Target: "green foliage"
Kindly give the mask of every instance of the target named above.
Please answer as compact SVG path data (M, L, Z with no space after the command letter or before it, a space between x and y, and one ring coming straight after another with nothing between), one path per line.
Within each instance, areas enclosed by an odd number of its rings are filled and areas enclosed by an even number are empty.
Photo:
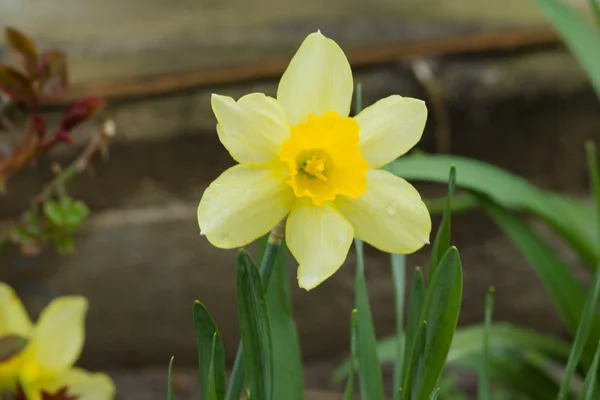
M348 374L348 378L344 394L344 400L352 400L354 397L354 372L355 368L354 363L356 358L357 352L358 330L358 312L355 308L351 314L351 352L349 364Z
M207 399L223 399L225 395L226 380L225 361L224 351L217 327L212 317L204 305L200 301L195 301L193 307L193 318L198 350L199 366L199 371L202 394L202 400ZM214 395L209 394L209 391L214 392Z

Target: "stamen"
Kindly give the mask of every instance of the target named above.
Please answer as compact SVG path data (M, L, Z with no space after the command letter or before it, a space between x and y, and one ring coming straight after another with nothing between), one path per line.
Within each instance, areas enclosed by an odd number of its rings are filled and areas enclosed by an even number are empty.
M309 159L307 161L303 171L323 181L327 181L327 177L324 176L323 172L325 169L325 158L318 158L315 154Z

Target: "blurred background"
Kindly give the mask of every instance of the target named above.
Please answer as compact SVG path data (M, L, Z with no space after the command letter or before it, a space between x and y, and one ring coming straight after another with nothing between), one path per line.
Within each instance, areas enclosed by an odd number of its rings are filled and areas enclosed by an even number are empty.
M96 163L91 173L73 183L70 192L87 203L92 214L76 238L76 253L59 257L51 247L33 257L21 257L16 248L0 254L0 279L15 287L34 316L54 296L79 293L90 299L86 347L80 364L112 373L122 399L163 399L166 389L166 369L170 356L176 356L178 399L192 398L196 386L197 353L192 326L192 304L197 298L207 305L219 327L229 362L233 359L238 340L234 269L236 252L213 248L199 233L195 210L205 187L233 162L218 140L209 95L214 92L236 97L256 91L275 96L279 76L305 36L318 29L338 42L349 56L356 80L362 82L365 106L393 93L426 99L431 114L419 149L431 153L452 153L486 161L523 176L543 188L584 196L588 187L583 144L586 139L600 139L600 106L586 78L531 0L336 0L328 1L258 0L251 2L236 0L87 0L1 0L0 27L13 26L29 34L41 48L58 48L68 55L71 89L42 109L52 122L75 97L98 96L109 102L102 114L116 122L117 134L111 144L109 161ZM473 211L453 217L453 241L461 251L465 273L462 325L482 320L484 295L490 284L496 287L495 320L510 321L562 336L564 329L542 286L517 251L483 213ZM349 350L349 315L354 299L352 254L343 269L309 294L294 285L294 307L306 368L306 386L316 390L334 389L327 376ZM37 168L27 169L12 179L7 195L0 197L0 223L10 224L51 174L51 162L68 163L98 127L90 124L73 131L74 144L51 153ZM387 256L367 247L367 277L377 333L382 337L394 332L393 292ZM428 248L408 258L408 267L428 265ZM445 194L444 186L419 185L426 197ZM0 46L0 62L9 61L7 49ZM576 6L586 2L570 0Z

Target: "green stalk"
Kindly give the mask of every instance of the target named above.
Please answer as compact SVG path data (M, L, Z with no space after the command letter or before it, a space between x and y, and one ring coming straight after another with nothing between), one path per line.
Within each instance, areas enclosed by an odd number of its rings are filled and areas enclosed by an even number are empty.
M277 254L281 246L285 225L283 221L273 229L269 236L263 257L260 264L259 271L264 291L266 292ZM226 396L226 400L239 400L244 386L244 375L242 349L242 344L240 341L238 348L232 371L231 377Z
M406 280L406 256L398 254L391 254L391 260L396 312L396 329L397 351L396 359L394 367L393 387L394 393L398 390L402 384L401 379L403 372L403 365L405 346L404 317L405 290Z

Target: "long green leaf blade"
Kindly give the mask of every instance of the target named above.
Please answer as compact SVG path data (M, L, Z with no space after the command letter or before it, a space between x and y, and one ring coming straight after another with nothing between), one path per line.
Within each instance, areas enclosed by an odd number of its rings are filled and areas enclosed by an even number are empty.
M270 324L273 355L274 377L273 399L302 400L304 387L301 353L296 326L293 317L291 294L289 279L288 260L287 248L283 243L277 252L269 286L266 294L266 298ZM259 241L259 254L263 254L267 244L267 236Z
M395 300L396 322L396 338L398 345L398 349L396 358L394 365L393 390L396 391L400 388L402 380L403 372L404 354L406 345L405 341L404 318L405 286L406 288L406 256L399 254L391 254L391 260L393 284Z
M202 399L209 399L208 389L210 385L209 374L212 363L215 380L213 385L216 395L220 400L225 396L226 380L225 359L223 346L219 336L217 327L211 315L205 306L200 301L195 301L193 307L193 319L198 350L200 379L202 394ZM217 339L213 357L213 342L215 339L215 334Z
M563 400L567 398L570 390L570 381L574 373L584 349L585 345L593 340L597 340L597 337L588 340L592 327L593 319L597 316L596 312L600 295L600 267L595 272L585 303L577 329L573 345L565 371L564 377L560 387L559 400ZM598 168L595 147L591 141L586 144L587 161L591 184L595 197L597 211L600 211L600 178L598 174ZM597 228L600 233L600 219L597 223Z
M348 373L348 377L344 394L344 400L354 400L354 376L355 372L354 361L356 358L357 350L358 328L358 311L354 309L351 315L351 353L350 357Z
M419 325L415 335L415 340L410 352L409 361L406 369L404 385L402 388L402 400L413 400L417 398L414 393L414 389L419 378L419 374L423 367L423 362L428 333L426 321L422 321Z
M489 202L483 201L484 209L500 228L513 242L522 253L536 273L552 299L562 319L569 330L573 335L577 331L579 322L585 302L585 295L583 289L572 273L570 269L553 249L529 228L526 224L513 214ZM596 341L588 340L582 360L588 367L591 363L591 358L596 346ZM590 329L594 338L600 337L600 320L594 316Z
M482 362L479 374L478 396L478 400L487 400L490 398L489 375L489 354L490 350L489 348L491 325L492 327L492 319L494 296L494 289L490 288L486 296L486 303L484 319L484 334L483 341Z
M172 371L174 359L174 357L171 357L169 364L168 371L168 400L174 400L174 394L172 382Z
M376 349L376 340L364 271L364 254L362 241L355 239L356 257L356 304L355 306L358 312L358 343L357 348L359 379L361 398L366 399L384 399L382 373Z
M524 179L487 163L463 157L443 155L416 155L401 157L383 168L406 179L429 181L447 184L447 170L454 164L460 173L456 181L457 187L485 195L495 203L510 210L529 211L543 219L548 223L577 250L578 254L588 267L595 270L597 263L597 233L595 227L588 222L595 217L595 210L583 202L536 188Z
M411 286L411 293L409 301L409 308L407 318L407 322L402 373L400 377L400 382L405 383L407 371L413 351L414 346L420 324L422 322L421 318L423 306L425 301L425 283L421 269L418 267L414 269Z
M218 397L217 392L217 384L216 377L215 354L218 344L216 343L221 341L219 335L216 331L213 336L213 339L211 353L211 359L208 376L208 380L207 399L212 400L218 400L223 398L224 394L223 392L220 398Z
M421 318L427 322L427 342L423 359L423 368L419 371L416 386L413 390L417 395L413 399L426 400L436 388L446 362L456 328L462 299L462 267L458 250L454 247L450 247L442 259L436 272L433 276L426 294Z
M594 357L593 362L589 370L585 379L581 397L582 400L595 400L596 385L598 373L598 366L600 359L600 343L599 341Z
M245 250L240 250L238 256L236 283L236 288L240 330L242 342L245 385L253 399L271 400L273 391L273 369L272 348L269 324L269 317L263 288L258 270L250 256Z
M597 0L589 0L590 6L594 15L595 21L599 28L600 26L600 5Z
M542 10L548 19L560 33L565 43L588 76L598 97L600 97L600 32L592 26L570 6L563 1L559 0L536 0L536 2Z
M451 222L451 209L452 197L455 191L456 177L456 169L453 164L450 168L448 183L448 190L446 198L444 213L433 244L431 253L429 274L430 278L434 275L442 258L450 246Z

